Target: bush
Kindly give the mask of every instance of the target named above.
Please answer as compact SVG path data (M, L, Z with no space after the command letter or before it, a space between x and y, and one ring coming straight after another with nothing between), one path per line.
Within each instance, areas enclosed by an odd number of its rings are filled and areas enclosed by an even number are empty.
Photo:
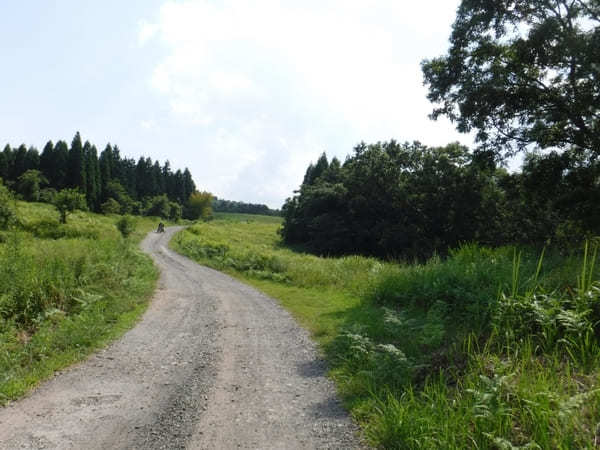
M182 218L182 209L181 205L175 202L170 202L169 204L170 210L168 220L177 221Z
M135 231L135 219L129 215L125 215L119 219L116 223L116 227L120 232L123 237L126 238L130 235Z
M103 214L119 214L121 211L121 206L115 199L111 198L110 198L100 206Z
M168 197L165 195L159 195L161 196L156 196L150 199L145 215L150 216L156 216L160 217L164 219L168 219L171 211L170 203Z
M5 229L12 223L16 220L16 216L13 201L13 197L8 188L3 185L0 178L0 229Z

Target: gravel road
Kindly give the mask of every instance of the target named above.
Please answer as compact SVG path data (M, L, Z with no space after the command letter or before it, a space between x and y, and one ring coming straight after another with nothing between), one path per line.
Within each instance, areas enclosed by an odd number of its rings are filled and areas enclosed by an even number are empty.
M141 247L152 256L161 271L159 287L140 323L117 342L44 383L26 398L0 409L0 449L239 449L339 449L364 448L356 437L357 429L338 402L333 384L325 376L326 367L309 337L277 303L254 289L218 272L201 266L169 250L168 241L179 228L173 227L163 234L149 233Z

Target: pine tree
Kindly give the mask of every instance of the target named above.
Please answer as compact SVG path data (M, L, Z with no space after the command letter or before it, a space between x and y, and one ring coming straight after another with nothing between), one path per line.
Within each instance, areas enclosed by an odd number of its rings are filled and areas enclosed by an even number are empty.
M91 145L87 140L83 147L84 151L86 179L86 193L88 208L93 211L98 211L99 209L100 192L99 179L99 167L96 147Z
M9 144L6 144L3 151L0 154L0 178L7 180L9 179L9 176L12 172L13 158L13 153L11 148Z
M12 172L7 179L14 181L26 171L27 161L27 148L23 143L13 152L14 156L14 164L12 168Z
M72 188L78 188L82 193L86 194L87 186L85 166L85 159L83 147L80 134L78 131L73 139L69 153L68 169L67 174L67 185Z
M55 187L56 180L54 160L55 156L54 145L50 139L45 145L40 156L40 170L49 182L50 186Z
M67 179L69 159L69 150L68 145L64 140L59 140L56 144L54 151L53 169L55 178L51 186L52 187L58 190L64 189L67 185Z
M101 152L99 160L99 166L101 185L101 202L103 203L108 200L106 193L108 184L112 179L112 170L113 160L112 147L110 143L108 143L105 149Z

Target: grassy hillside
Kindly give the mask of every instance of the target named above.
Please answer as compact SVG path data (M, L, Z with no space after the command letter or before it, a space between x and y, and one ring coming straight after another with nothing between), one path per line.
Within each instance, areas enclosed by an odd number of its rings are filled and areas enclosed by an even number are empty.
M59 224L57 211L49 205L21 202L17 204L19 225L10 230L0 231L0 404L20 396L40 381L59 369L79 360L131 327L144 310L152 292L158 275L150 259L138 250L138 244L144 235L156 225L156 221L148 218L135 218L136 230L128 239L123 239L114 224L120 216L105 216L80 212L70 215L67 224Z
M196 225L176 235L171 246L198 261L241 278L281 301L317 339L327 357L343 398L373 444L383 448L592 448L600 439L600 351L598 347L600 312L600 287L594 247L566 254L510 248L488 249L470 244L452 252L446 260L434 258L425 264L394 264L363 257L321 258L293 251L281 245L275 218L223 216L212 222Z

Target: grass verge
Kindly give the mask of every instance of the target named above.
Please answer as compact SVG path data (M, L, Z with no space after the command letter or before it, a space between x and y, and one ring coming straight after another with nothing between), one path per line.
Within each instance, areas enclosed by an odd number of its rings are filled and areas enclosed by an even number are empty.
M69 216L68 224L58 223L58 213L47 204L18 203L19 225L0 234L0 404L16 399L56 371L84 358L96 349L100 348L132 327L145 309L154 289L158 274L150 258L138 249L139 242L156 224L156 218L135 218L135 232L127 239L123 239L114 224L120 216L105 216L87 213L76 213Z
M175 236L171 247L197 261L240 278L279 300L320 342L344 400L374 446L384 448L593 448L600 440L600 347L600 284L593 250L568 255L548 252L541 259L539 251L510 248L490 249L472 245L462 246L443 260L436 257L424 264L395 264L362 257L322 258L295 252L281 245L273 217L223 215L213 222L195 225Z

